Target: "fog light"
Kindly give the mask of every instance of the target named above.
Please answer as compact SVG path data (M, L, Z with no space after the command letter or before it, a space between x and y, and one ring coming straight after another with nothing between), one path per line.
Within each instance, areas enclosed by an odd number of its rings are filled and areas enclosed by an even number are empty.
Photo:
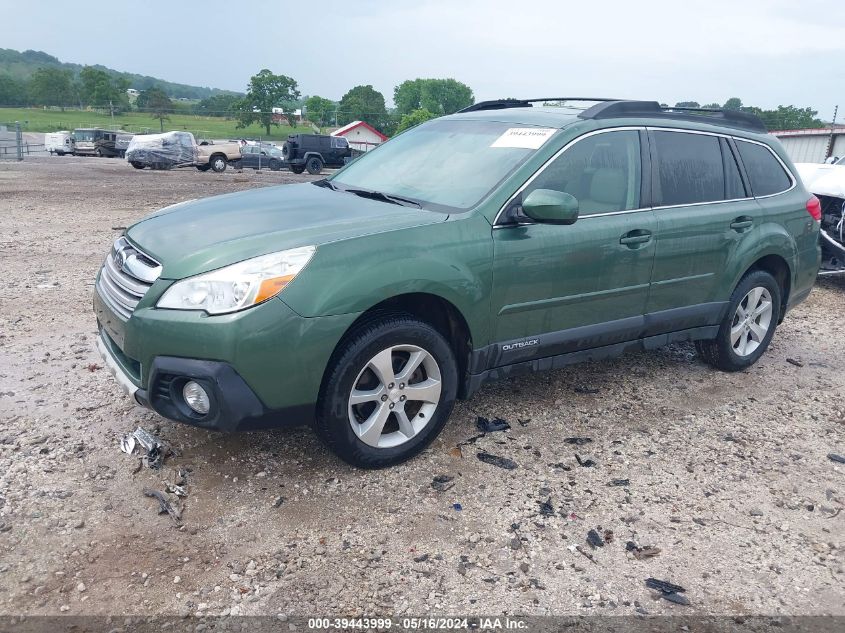
M183 388L183 396L186 403L192 410L201 415L208 414L210 407L210 400L207 392L201 385L194 381L188 381Z

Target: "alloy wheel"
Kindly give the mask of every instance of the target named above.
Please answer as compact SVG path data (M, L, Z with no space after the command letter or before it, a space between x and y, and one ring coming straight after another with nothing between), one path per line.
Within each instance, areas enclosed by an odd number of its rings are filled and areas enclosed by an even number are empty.
M368 361L355 380L348 401L348 416L350 425L358 438L366 444L378 448L391 448L406 443L419 434L431 420L440 400L442 385L440 368L432 355L422 348L412 345L396 345L381 351Z
M773 310L771 293L765 287L755 287L749 291L738 305L731 324L730 338L733 351L742 358L751 355L762 343L771 327Z

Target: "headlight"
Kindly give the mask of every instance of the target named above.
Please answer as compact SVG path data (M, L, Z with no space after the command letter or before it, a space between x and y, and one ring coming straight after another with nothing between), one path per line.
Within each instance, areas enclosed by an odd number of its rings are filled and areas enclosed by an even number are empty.
M237 311L258 304L277 295L306 265L315 251L315 246L306 246L257 257L204 274L184 279L173 284L158 301L157 307L184 310L203 310L210 314L221 314Z

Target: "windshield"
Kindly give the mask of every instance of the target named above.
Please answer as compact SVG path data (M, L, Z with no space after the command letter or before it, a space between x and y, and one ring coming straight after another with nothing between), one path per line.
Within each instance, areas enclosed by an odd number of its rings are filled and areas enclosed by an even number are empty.
M360 157L331 179L332 184L341 189L362 189L411 199L432 210L468 209L476 204L558 130L517 125L502 122L469 120L436 120L424 124L399 135L375 150Z
M94 130L76 130L74 133L75 140L80 141L94 141Z

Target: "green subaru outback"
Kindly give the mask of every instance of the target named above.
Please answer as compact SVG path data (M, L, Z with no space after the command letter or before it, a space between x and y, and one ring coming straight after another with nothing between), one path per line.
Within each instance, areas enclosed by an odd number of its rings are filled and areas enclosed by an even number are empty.
M120 385L139 403L167 418L209 429L232 431L307 422L341 458L360 467L383 467L417 455L443 428L457 398L467 398L489 380L693 340L703 360L726 372L744 369L761 357L786 312L809 295L819 267L819 203L804 189L784 151L756 117L738 112L667 109L654 102L595 100L589 107L573 108L574 100L506 100L482 103L407 131L323 180L225 195L167 207L134 224L116 241L97 278L94 305L99 328L98 348Z

